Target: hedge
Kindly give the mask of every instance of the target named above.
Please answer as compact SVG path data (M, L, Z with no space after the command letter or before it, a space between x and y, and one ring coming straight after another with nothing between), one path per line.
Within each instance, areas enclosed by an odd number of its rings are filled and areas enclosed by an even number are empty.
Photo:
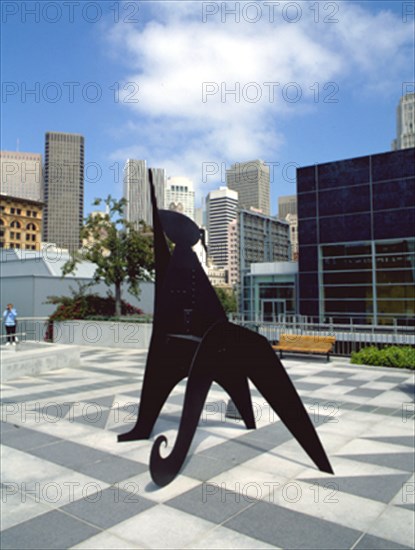
M409 346L403 347L395 346L391 346L380 349L374 346L363 348L357 352L353 352L351 356L351 363L357 364L401 368L415 369L415 349Z

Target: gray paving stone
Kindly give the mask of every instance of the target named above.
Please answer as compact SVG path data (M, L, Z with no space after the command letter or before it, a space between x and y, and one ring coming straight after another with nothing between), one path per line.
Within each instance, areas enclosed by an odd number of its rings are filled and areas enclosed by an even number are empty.
M208 456L203 456L199 453L192 456L188 457L181 471L181 474L202 481L206 481L228 470L233 467L233 464Z
M373 398L384 393L384 390L373 389L367 388L358 388L353 390L346 393L346 395L360 396L364 397Z
M112 455L105 459L97 462L84 464L77 466L76 471L100 480L110 484L119 482L140 474L148 470L148 465L135 461Z
M48 405L40 407L36 405L32 410L40 411L38 412L43 418L47 419L61 419L65 417L68 413L72 406L72 403L69 402L63 403L52 402L47 404Z
M257 444L253 444L247 441L241 441L238 437L238 440L231 440L209 448L199 454L199 456L207 456L225 462L230 468L249 460L263 453L263 449Z
M325 377L344 378L353 376L355 374L353 371L349 372L340 371L336 370L325 370L315 373L316 376L321 377Z
M107 396L96 398L89 400L85 400L86 403L96 404L102 407L111 408L114 400L114 395L112 394Z
M374 412L376 409L376 407L372 405L368 405L364 404L362 405L358 405L355 410L359 411L360 412Z
M395 408L387 407L379 407L372 411L376 414L392 415L393 414L397 411L396 410Z
M351 548L361 535L361 532L331 522L316 518L266 502L258 502L224 523L224 527L229 528L277 547L287 549L347 549Z
M401 550L410 548L411 547L404 546L392 541L377 537L372 535L366 534L362 538L354 548L356 550Z
M23 427L18 427L12 426L12 429L8 429L3 433L2 431L2 444L6 445L13 448L25 451L29 451L51 445L61 441L59 438L34 430Z
M53 550L69 548L93 536L100 531L96 528L66 514L60 511L52 511L10 528L2 532L2 550L11 549L15 550L22 549L49 549Z
M216 524L221 524L225 521L239 512L253 505L252 499L250 499L232 491L223 489L216 484L202 483L202 484L179 496L165 502L165 504L177 509L191 514Z
M30 453L44 459L66 467L74 469L78 466L96 462L108 458L113 455L74 442L59 440L59 442L51 444L46 447L42 447L30 450Z
M87 425L94 428L105 429L108 418L112 412L108 409L102 409L101 407L95 410L91 409L92 410L85 409L81 415L71 418L71 422L79 423Z
M414 469L414 456L413 452L402 453L402 452L395 453L382 453L364 454L342 455L337 456L369 463L405 471L412 472Z
M402 376L396 375L397 376L391 375L386 375L382 376L375 381L379 382L383 382L400 383L404 380L404 378L408 376L408 375L406 372L404 375L404 372Z
M122 490L116 486L107 488L96 495L96 499L91 497L83 499L77 500L62 507L60 510L64 511L102 529L106 529L148 509L157 504L139 495L139 487L137 483L137 492L127 492Z
M402 489L402 485L411 477L410 473L397 474L372 476L361 476L339 477L339 476L323 478L308 479L302 480L308 483L322 484L327 483L335 484L336 490L385 503L389 503L398 491Z
M319 390L317 389L322 389L324 386L324 384L318 383L319 384L309 382L301 381L296 381L294 385L297 390L312 391Z
M239 441L246 444L260 444L264 451L278 446L292 438L291 434L282 422L277 422L259 429L250 430L235 439L235 441Z
M17 427L17 426L13 424L6 421L1 420L0 423L0 432L1 434L5 434L7 432L14 431Z
M348 379L345 379L334 382L334 385L338 385L354 387L358 387L367 383L367 381L365 380L354 379L350 377L346 378Z

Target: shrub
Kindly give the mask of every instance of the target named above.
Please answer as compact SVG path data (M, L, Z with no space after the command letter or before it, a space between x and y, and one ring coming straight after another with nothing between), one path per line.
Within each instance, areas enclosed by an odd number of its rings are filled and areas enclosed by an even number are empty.
M58 305L57 309L49 318L49 322L78 319L79 320L86 320L99 317L109 319L113 318L113 314L115 305L115 300L113 296L101 297L95 294L85 295L78 294L71 297L53 297L49 298L49 303ZM121 311L122 315L142 315L143 311L122 300L121 305Z
M391 346L381 349L374 346L363 348L357 352L353 352L351 356L351 363L378 366L415 369L415 349L408 346L407 347Z

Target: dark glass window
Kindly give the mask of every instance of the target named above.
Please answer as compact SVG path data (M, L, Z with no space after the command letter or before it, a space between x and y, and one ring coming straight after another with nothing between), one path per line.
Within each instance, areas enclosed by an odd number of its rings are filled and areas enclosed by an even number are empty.
M315 192L308 193L303 193L297 196L298 204L298 218L312 218L316 216L316 208L317 196Z
M336 214L342 214L362 212L370 212L370 188L369 183L365 185L361 185L349 187L339 187L338 189L325 191L320 191L319 196L319 216L330 216Z
M378 212L374 212L374 237L376 240L392 238L405 238L413 235L415 224L415 207L411 208L403 208L394 210Z
M327 189L335 187L347 186L351 186L369 182L370 181L369 176L369 160L367 157L363 157L319 165L318 168L318 189Z
M373 198L374 210L381 210L399 208L406 208L406 207L415 205L415 178L409 178L405 180L398 180L381 182L373 184Z
M316 170L315 166L308 166L310 167L300 168L297 171L297 192L298 194L306 192L315 190L316 186L315 175Z
M372 156L372 175L373 181L379 181L389 179L393 179L414 176L415 168L413 148L411 149L401 150Z
M333 258L328 258L323 260L323 270L326 271L354 270L359 270L359 271L371 269L372 267L372 260L371 256L361 256L363 257L355 256L357 257Z
M366 300L368 299L373 300L373 291L372 286L349 285L347 286L328 286L324 287L324 298L331 300L337 299L335 300L361 299Z
M350 243L346 244L332 245L326 246L322 246L323 257L332 256L344 256L363 255L367 255L371 254L371 248L370 244L366 243Z
M316 219L308 219L306 220L299 220L299 241L300 245L303 244L317 244L317 224Z
M336 216L324 218L320 218L320 243L343 242L346 236L349 241L359 240L369 240L371 237L371 230L370 215L369 213L359 214L343 216Z

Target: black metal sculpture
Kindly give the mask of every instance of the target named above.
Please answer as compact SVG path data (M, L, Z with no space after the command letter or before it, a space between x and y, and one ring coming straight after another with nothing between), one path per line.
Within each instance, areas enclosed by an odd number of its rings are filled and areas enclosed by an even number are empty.
M172 390L183 378L188 377L182 416L176 442L169 456L161 458L160 446L168 440L160 435L153 445L150 458L150 472L152 478L160 487L170 483L181 469L192 441L211 384L215 381L230 395L247 428L256 428L247 378L252 381L280 418L320 470L333 474L331 466L312 423L287 373L267 340L259 334L229 322L216 294L192 249L200 237L199 229L190 218L173 211L158 210L151 171L149 171L153 216L156 275L153 331L147 361L137 422L131 431L118 436L119 442L149 438L160 411ZM175 244L174 252L170 254L165 235Z

